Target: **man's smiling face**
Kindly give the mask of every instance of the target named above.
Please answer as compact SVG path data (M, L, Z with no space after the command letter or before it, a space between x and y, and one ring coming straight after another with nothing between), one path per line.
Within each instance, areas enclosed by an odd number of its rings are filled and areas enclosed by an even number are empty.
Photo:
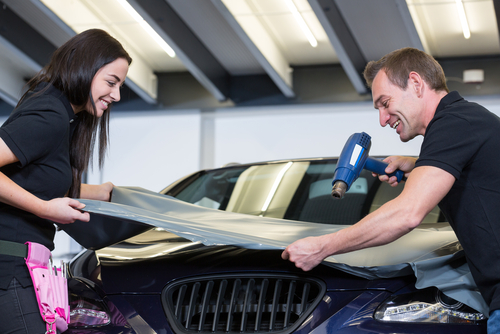
M425 128L422 123L421 116L422 105L421 104L421 99L419 99L411 81L409 79L407 88L404 90L390 81L385 71L382 69L375 77L372 84L372 94L375 108L379 110L379 115L380 125L384 127L388 125L397 131L400 137L401 141L406 142L418 135L423 135L425 132Z

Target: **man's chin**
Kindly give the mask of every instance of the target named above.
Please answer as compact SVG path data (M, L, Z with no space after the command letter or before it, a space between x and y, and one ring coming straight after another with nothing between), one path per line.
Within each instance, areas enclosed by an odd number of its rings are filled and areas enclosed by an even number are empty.
M408 142L411 138L408 138L405 134L404 132L399 133L398 131L399 138L400 136L400 141L404 142Z
M403 142L407 142L415 138L417 136L408 136L404 134L400 134L399 137L400 135L400 140Z

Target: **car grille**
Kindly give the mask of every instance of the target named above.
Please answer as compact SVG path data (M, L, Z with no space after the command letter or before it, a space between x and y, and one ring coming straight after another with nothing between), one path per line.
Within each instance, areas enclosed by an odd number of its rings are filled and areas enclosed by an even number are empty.
M172 329L177 333L288 333L294 331L307 317L314 309L321 300L325 292L325 286L323 282L317 279L286 275L247 275L226 276L205 276L176 282L167 286L162 293L162 300L164 309Z

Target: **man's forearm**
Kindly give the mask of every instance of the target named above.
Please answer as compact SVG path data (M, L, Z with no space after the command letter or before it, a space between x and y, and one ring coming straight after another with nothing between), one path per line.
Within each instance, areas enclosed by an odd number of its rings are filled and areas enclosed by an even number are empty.
M398 197L387 203L354 225L332 234L316 237L311 237L299 240L288 246L282 254L282 259L288 259L304 270L309 270L316 266L325 258L332 255L340 254L365 248L379 246L393 241L414 229L448 192L455 180L452 175L438 168L432 167L419 167L414 170L407 182L403 191Z
M357 223L349 227L332 234L323 236L326 238L325 257L338 254L341 254L366 248L379 246L387 244L397 239L413 230L423 219L424 215L414 212L411 205L399 203L398 201L392 201L381 207Z

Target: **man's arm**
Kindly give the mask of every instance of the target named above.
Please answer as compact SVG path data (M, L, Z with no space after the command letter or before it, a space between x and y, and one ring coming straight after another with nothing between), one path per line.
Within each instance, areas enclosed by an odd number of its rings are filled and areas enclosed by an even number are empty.
M391 242L406 234L418 226L425 217L441 200L448 192L456 180L451 174L439 168L428 166L414 168L406 183L404 190L398 197L387 203L354 225L332 234L301 239L289 245L282 254L282 258L294 262L297 267L307 271L318 265L322 260L331 255L340 254L365 248L383 245Z

